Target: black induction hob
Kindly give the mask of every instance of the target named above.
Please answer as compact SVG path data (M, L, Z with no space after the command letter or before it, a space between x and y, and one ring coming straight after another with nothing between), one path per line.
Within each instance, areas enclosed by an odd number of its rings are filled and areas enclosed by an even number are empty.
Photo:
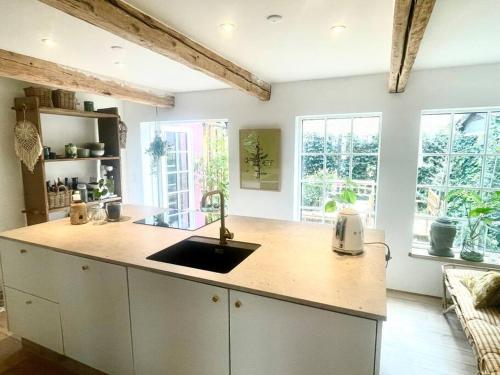
M135 221L134 223L139 224L161 227L187 230L191 230L193 231L219 220L221 216L219 212L184 211L170 210L165 212L161 213Z

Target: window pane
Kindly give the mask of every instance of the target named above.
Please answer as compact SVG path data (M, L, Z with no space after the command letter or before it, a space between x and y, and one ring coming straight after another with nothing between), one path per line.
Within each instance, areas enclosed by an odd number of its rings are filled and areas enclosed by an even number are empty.
M500 156L496 157L487 157L486 160L484 175L483 187L490 188L500 188Z
M302 179L307 180L320 180L323 178L324 160L324 156L302 156Z
M486 113L479 113L471 112L473 113L455 114L454 117L454 135L453 152L466 152L470 153L483 152L485 140L486 117Z
M446 167L447 157L443 156L423 156L421 164L418 169L417 183L425 185L440 185L444 184L445 173Z
M349 156L334 155L336 156L327 156L326 159L326 176L325 176L327 180L344 180L349 178Z
M429 242L430 240L429 235L431 223L436 219L434 217L430 218L417 215L414 220L413 229L413 237L415 241L424 242Z
M500 253L500 230L498 229L493 228L489 228L487 232L486 239L486 244L485 244L487 249L493 252Z
M326 153L346 153L350 151L350 147L351 119L328 119L326 124Z
M359 155L357 156L353 156L352 169L352 180L369 180L376 181L377 175L377 166L378 156L363 156Z
M491 119L488 136L488 153L500 153L500 113L491 113Z
M167 172L172 172L177 170L177 165L176 154L174 153L167 153L166 160L167 158Z
M179 209L181 210L185 210L189 209L189 193L187 192L179 193L180 203Z
M301 212L301 220L306 222L310 222L321 223L323 222L322 212L318 210L306 209L302 209Z
M167 146L169 151L175 151L176 149L176 142L175 133L171 132L167 132L165 136L165 138L167 142Z
M179 169L180 171L184 171L188 170L188 154L186 153L180 153L178 154L179 162Z
M178 209L178 195L176 194L170 194L168 197L168 208L171 209Z
M421 137L422 141L421 144L421 153L443 153L448 151L449 138L450 134L451 118L451 114L437 114L435 115L422 115L421 120Z
M323 200L323 184L315 184L303 183L302 186L302 206L310 207L314 207L321 208Z
M480 185L480 181L482 165L482 157L474 156L452 156L450 163L450 177L449 186L470 186L474 187Z
M416 212L420 214L429 215L435 217L437 217L441 215L442 208L444 207L444 203L445 195L442 189L434 188L417 188L416 197Z
M366 153L378 153L379 135L379 117L367 117L365 118L353 118L353 152Z
M178 151L187 151L187 134L183 132L181 133L177 133L178 145Z
M168 177L168 192L178 191L177 180L177 174L175 173L171 173L173 174L168 174L167 179Z
M188 190L189 187L188 182L188 174L187 172L185 173L180 173L179 175L180 179L179 190Z
M318 153L324 153L324 144L325 140L324 136L325 132L325 120L304 120L302 124L303 124L302 132L303 152Z
M463 205L458 201L447 202L447 210L446 215L451 217L460 218L465 218L466 216L465 209ZM449 191L449 193L453 192L458 190L459 189L454 189ZM480 192L476 190L474 190L475 193L480 194ZM472 191L470 190L464 190L467 191Z

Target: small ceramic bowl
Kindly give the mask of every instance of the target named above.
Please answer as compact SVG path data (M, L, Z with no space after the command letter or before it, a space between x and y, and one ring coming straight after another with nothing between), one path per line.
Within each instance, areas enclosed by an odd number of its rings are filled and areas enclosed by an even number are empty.
M91 156L95 157L99 157L104 155L105 151L106 150L91 150L90 152Z
M91 150L105 150L105 143L91 142L93 143L87 143L86 146L88 148Z
M78 157L81 158L88 158L90 155L90 149L86 148L78 148L77 151Z

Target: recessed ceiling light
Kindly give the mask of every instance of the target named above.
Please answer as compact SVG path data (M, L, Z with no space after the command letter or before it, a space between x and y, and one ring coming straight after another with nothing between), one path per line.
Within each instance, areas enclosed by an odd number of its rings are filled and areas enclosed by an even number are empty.
M232 23L223 23L219 25L219 27L223 32L228 33L232 32L236 27L236 25Z
M334 32L338 33L342 32L346 30L346 26L344 25L335 25L331 27L330 30Z
M52 47L56 45L56 42L52 39L48 37L45 37L41 39L41 42L50 47Z
M121 68L125 67L125 64L123 62L119 61L115 61L114 64L116 66Z
M123 48L123 47L118 45L114 45L110 47L111 49L115 51L122 50Z
M266 18L269 22L274 23L278 23L282 21L283 17L281 15L275 14L273 14L266 17Z

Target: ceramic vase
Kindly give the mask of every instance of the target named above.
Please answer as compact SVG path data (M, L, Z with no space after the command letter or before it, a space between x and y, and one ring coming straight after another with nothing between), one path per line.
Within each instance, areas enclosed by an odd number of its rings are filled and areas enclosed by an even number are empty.
M430 234L430 240L431 248L427 251L432 255L446 257L454 257L454 254L451 248L452 248L454 240L457 230L455 225L450 219L445 217L437 218L431 225Z

